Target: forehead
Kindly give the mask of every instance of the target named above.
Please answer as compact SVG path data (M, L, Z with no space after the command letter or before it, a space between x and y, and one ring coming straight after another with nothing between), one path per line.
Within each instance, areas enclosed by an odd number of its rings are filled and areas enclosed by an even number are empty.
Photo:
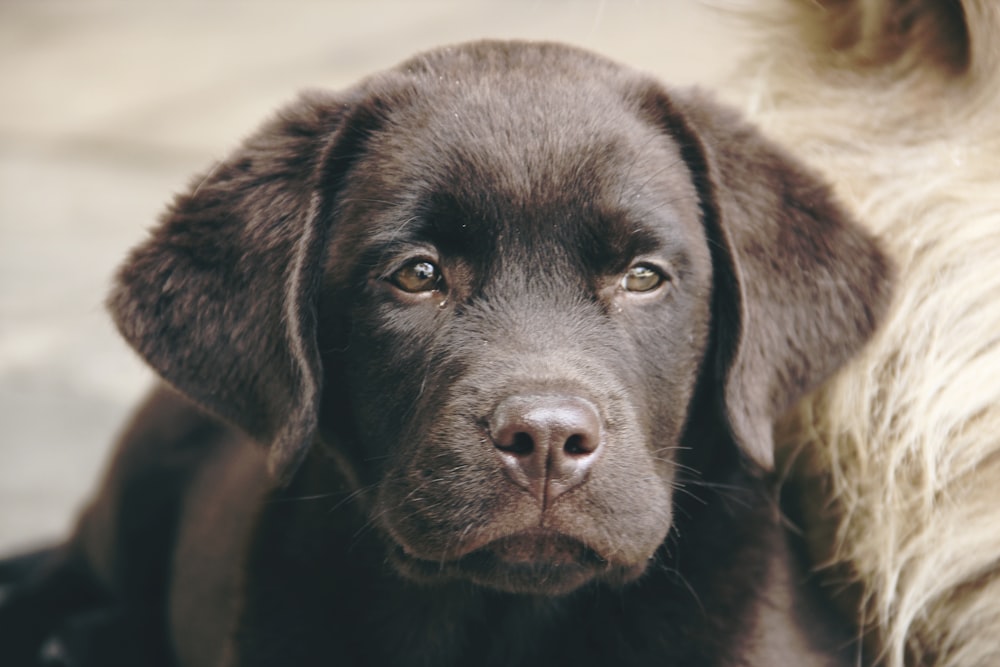
M435 235L446 236L465 247L502 242L538 249L560 244L614 246L622 253L637 253L670 237L701 236L698 201L689 173L672 138L630 106L622 93L606 77L575 71L522 65L504 68L472 65L427 77L384 111L382 121L368 139L366 153L350 180L366 221L365 235L371 243L397 243Z

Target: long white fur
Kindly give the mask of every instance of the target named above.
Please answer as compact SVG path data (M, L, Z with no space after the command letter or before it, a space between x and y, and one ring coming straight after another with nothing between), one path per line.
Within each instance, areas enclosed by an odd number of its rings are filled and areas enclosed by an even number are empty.
M741 77L746 111L758 125L826 175L844 202L884 241L899 267L899 287L890 316L876 338L856 361L797 408L777 429L792 483L803 489L806 535L820 566L842 583L844 602L857 613L866 637L865 650L887 667L1000 667L1000 1L963 0L972 54L969 68L962 72L936 65L922 36L911 36L897 56L882 62L870 56L886 37L883 11L903 4L898 0L817 1L773 0L742 7L765 38ZM827 32L837 12L848 6L861 17L861 37L850 50L832 49Z

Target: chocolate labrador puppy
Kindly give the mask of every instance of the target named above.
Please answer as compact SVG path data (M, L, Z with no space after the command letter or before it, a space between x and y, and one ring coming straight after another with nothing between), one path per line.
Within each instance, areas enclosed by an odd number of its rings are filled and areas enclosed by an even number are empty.
M796 665L848 665L850 632L830 616L800 568L769 486L774 417L848 360L872 333L888 301L890 268L874 241L852 222L813 175L730 113L695 93L670 93L654 80L591 54L555 44L484 42L431 51L338 94L309 94L287 108L180 196L121 269L109 304L123 335L170 385L154 392L125 433L101 490L65 547L19 561L0 614L0 657L5 665L34 664L39 654L68 664L209 667L368 665Z

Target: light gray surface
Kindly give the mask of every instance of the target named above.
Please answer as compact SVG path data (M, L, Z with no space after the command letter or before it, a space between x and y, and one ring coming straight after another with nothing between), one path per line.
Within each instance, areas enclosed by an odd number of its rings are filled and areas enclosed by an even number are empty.
M340 87L428 47L482 37L514 37L565 41L589 47L678 84L717 85L736 62L746 41L735 26L693 0L467 1L231 2L34 2L0 3L0 521L0 553L63 535L75 510L93 488L115 433L152 378L113 330L101 306L111 273L129 246L140 240L168 198L252 129L272 109L306 87Z

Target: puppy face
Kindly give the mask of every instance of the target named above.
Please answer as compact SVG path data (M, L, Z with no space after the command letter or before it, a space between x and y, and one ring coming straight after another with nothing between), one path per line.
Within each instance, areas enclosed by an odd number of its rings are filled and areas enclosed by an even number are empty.
M532 85L526 75L508 72L492 81L475 80L459 93L445 89L424 91L417 101L391 109L349 176L325 274L329 308L346 308L347 317L331 313L324 319L351 322L345 339L321 346L345 351L326 360L349 393L356 445L353 457L365 485L375 486L371 513L388 539L393 560L407 575L431 578L458 576L505 590L560 593L594 577L619 580L639 574L670 528L672 465L706 346L710 321L712 269L693 180L673 139L636 115L622 112L606 94L563 80ZM430 114L425 100L445 101L447 112Z
M423 581L458 579L509 592L564 594L590 581L623 582L638 577L672 525L671 492L678 480L677 448L697 450L695 412L752 466L771 466L771 420L843 362L869 337L887 301L890 269L875 243L845 216L814 177L732 114L695 95L670 95L656 82L591 54L552 44L483 42L429 52L336 95L312 95L289 107L175 202L149 240L134 251L120 273L109 305L123 334L167 381L268 448L276 480L287 483L313 446L331 447L358 486L357 501L385 541L388 558L404 576Z

